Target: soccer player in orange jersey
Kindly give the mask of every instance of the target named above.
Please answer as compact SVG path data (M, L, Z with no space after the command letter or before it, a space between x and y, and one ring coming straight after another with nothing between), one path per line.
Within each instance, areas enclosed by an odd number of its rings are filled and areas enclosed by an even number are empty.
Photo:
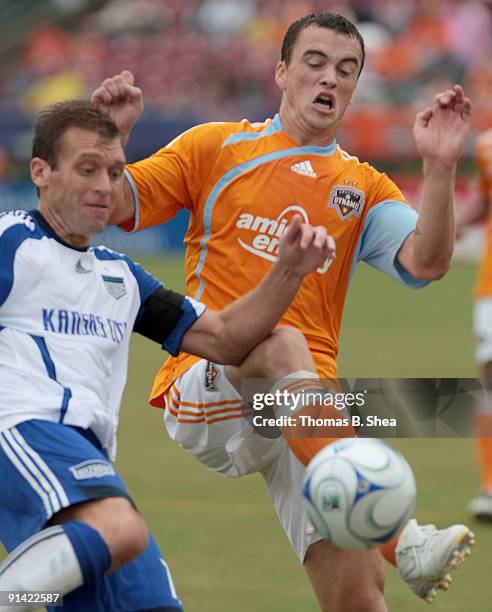
M448 270L454 241L453 193L456 167L470 127L471 105L459 84L436 95L431 105L417 115L413 131L418 152L423 160L423 190L419 216L409 205L399 189L387 176L342 150L334 137L353 96L365 57L365 45L355 25L341 16L324 12L307 16L293 23L286 33L274 78L283 95L278 115L261 123L240 122L204 124L189 130L149 158L128 167L125 197L112 221L132 231L167 221L182 207L192 212L185 241L187 293L218 309L255 285L277 256L278 241L293 214L299 213L307 222L328 227L337 244L337 260L308 277L282 322L289 327L278 330L277 343L255 351L239 368L222 368L184 353L167 361L156 378L151 403L166 408L164 418L169 435L208 467L224 475L237 476L258 470L263 475L282 525L306 569L322 609L337 612L385 611L383 560L378 550L350 552L337 550L315 533L301 507L301 483L305 464L329 439L288 439L281 438L274 441L240 432L241 378L278 378L277 390L297 384L296 379L309 380L315 389L318 377L335 378L339 331L346 292L355 264L362 259L409 287L420 287L443 276ZM433 526L421 527L411 520L398 539L388 544L383 551L415 593L429 601L449 583L448 572L466 555L473 536L464 525L440 531ZM129 134L142 108L141 92L133 83L133 76L126 71L103 82L92 98L111 112L122 132ZM298 330L305 335L311 353L305 354Z
M476 359L481 368L485 386L483 399L476 411L476 437L477 455L481 469L482 493L472 500L469 507L471 514L477 518L492 520L492 216L491 212L492 200L492 130L488 130L479 136L476 145L476 156L480 177L480 191L470 208L466 210L459 220L460 227L486 219L486 233L475 293L474 330L477 340Z

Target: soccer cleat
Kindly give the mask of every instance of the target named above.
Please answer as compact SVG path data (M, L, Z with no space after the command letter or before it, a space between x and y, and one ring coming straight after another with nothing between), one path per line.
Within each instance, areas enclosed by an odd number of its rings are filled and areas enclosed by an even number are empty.
M471 548L475 542L475 534L464 525L459 524L440 530L433 525L420 526L414 518L407 523L400 536L396 550L396 556L398 573L409 586L412 591L427 602L431 603L438 593L438 589L447 590L452 582L450 572L458 568L471 553Z
M478 496L471 501L469 505L469 511L473 517L477 519L484 520L492 521L492 491L488 490L484 491Z

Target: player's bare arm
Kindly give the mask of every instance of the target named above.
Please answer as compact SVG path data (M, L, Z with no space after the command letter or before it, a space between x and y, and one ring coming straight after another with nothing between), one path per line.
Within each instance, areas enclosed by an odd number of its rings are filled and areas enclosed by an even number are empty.
M104 80L100 86L93 92L91 100L109 113L119 128L123 143L125 145L135 124L140 116L144 108L142 90L134 85L134 78L132 73L126 69L119 74ZM129 184L125 180L125 186L110 219L110 224L119 224L129 220L134 217L135 206L132 192Z
M452 89L447 90L436 95L432 105L417 114L413 130L417 150L423 161L423 188L417 228L404 242L397 256L398 261L413 277L428 280L435 280L440 278L448 271L453 250L455 233L454 206L454 187L457 162L463 152L471 121L471 104L460 85L454 85Z
M333 238L327 234L326 228L302 224L300 216L296 214L291 225L281 240L278 260L257 287L219 312L206 311L184 336L181 349L217 362L237 366L257 344L269 335L294 298L305 275L319 268L326 259L333 259L335 255L335 243Z

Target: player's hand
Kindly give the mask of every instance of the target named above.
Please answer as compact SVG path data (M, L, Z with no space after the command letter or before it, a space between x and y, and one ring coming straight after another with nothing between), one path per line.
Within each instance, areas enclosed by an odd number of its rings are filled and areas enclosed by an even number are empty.
M94 91L91 97L91 101L105 109L110 114L117 125L123 138L125 145L130 134L131 130L144 109L142 90L134 85L134 78L132 73L128 70L124 70L119 74L104 80L102 84Z
M434 98L432 105L417 114L413 130L417 150L425 162L436 162L446 167L453 168L463 152L466 140L470 129L472 112L470 99L466 97L461 85L455 85L450 89L437 94Z
M305 275L321 267L326 269L336 256L336 248L334 238L327 234L326 228L322 226L315 227L307 223L303 223L300 215L296 214L281 240L279 247L279 263L297 274Z

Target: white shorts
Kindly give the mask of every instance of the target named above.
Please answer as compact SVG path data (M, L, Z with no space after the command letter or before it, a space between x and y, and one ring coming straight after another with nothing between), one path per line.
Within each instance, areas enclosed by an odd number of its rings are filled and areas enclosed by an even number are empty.
M475 356L477 362L481 365L492 361L492 297L490 298L482 298L476 301L474 309L474 331L477 341Z
M164 421L170 436L208 468L223 476L236 477L260 471L265 480L274 506L284 529L302 563L309 545L321 539L306 516L302 503L302 484L305 468L290 450L283 438L269 439L256 434L246 420L241 417L242 398L228 380L224 372L224 367L201 360L179 377L164 396L165 410Z

